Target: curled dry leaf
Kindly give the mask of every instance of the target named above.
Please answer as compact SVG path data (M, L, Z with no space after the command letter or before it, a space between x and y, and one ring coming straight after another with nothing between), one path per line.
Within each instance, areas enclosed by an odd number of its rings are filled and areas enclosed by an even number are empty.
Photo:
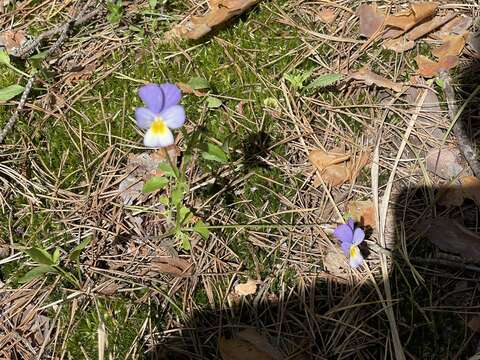
M480 260L480 236L477 234L467 229L456 220L448 218L438 218L426 220L420 224L419 228L430 241L444 251L456 254L458 254L467 260L477 261Z
M246 283L240 283L235 286L235 292L239 295L243 296L255 294L257 290L258 281L252 279L248 279Z
M165 38L167 41L177 37L194 40L201 38L212 30L212 28L223 23L236 16L241 14L260 1L261 0L212 0L210 3L210 9L204 16L193 16L183 24L177 25L165 34Z
M223 337L220 338L219 347L220 354L223 360L282 360L284 357L279 350L278 350L269 343L267 338L253 329L246 329L237 334L237 336L231 339L227 339Z
M331 186L338 186L348 181L354 182L362 168L368 163L369 157L368 153L364 152L354 156L348 154L336 152L326 152L316 148L309 153L309 160L319 172L324 181ZM315 181L314 186L319 186L321 182Z
M365 227L375 228L376 224L375 217L375 213L373 203L370 199L365 201L352 201L348 203L346 208L347 212L351 215L353 220L358 223Z
M399 36L412 28L424 20L434 15L438 7L438 3L432 2L418 2L410 4L410 9L401 12L393 15L387 16L385 20L385 26L394 28L394 30L389 32L385 37L395 37Z
M426 166L427 170L440 177L444 179L450 179L458 176L463 170L462 166L458 163L457 158L459 155L459 153L456 154L452 151L448 149L444 148L445 149L434 149L430 150L426 156Z
M390 89L396 92L402 92L404 86L403 84L394 82L371 71L367 66L355 72L350 73L350 77L356 80L363 81L365 84L370 85L374 84L377 86Z
M417 26L408 32L406 36L408 40L414 41L420 38L438 28L446 23L452 19L457 15L455 14L450 14L440 17L435 17L432 19Z
M0 33L0 47L4 47L8 54L14 54L16 49L17 50L28 40L26 32L22 30L8 30Z
M384 22L385 18L384 14L378 9L376 5L361 4L357 9L356 14L359 18L360 35L364 36L368 38L378 31L382 26Z
M202 97L207 95L207 93L199 91L194 89L189 85L184 83L179 82L175 84L180 88L180 89L183 93L188 94L193 94L198 97Z
M442 72L446 72L457 65L459 60L458 56L453 56L451 55L441 58L437 62L433 61L422 55L418 55L416 58L416 61L419 68L418 73L422 76L428 78L434 77L438 75Z
M332 24L335 20L337 16L337 15L333 9L329 7L323 7L321 11L318 14L318 19L322 22L328 24Z
M476 32L478 33L470 34L469 33L468 38L467 42L471 49L477 53L478 54L480 54L480 32Z
M153 259L151 263L150 268L149 274L151 275L157 273L164 273L179 277L191 276L193 273L193 266L191 262L181 258L173 256L160 256Z
M386 49L394 51L398 53L400 53L413 49L415 45L415 41L409 40L403 37L397 37L399 38L388 39L383 43L383 47Z
M445 36L450 35L458 35L467 36L468 30L471 26L474 20L470 17L462 14L462 15L457 16L453 19L440 28L438 32L432 34L435 39L441 39Z
M466 176L459 179L456 184L448 186L440 189L440 195L438 203L443 206L461 206L465 199L470 199L474 201L477 206L480 206L480 180L474 176Z
M444 43L440 46L432 50L432 54L438 58L443 58L447 56L455 56L459 55L462 51L466 43L464 35L446 35L443 39Z

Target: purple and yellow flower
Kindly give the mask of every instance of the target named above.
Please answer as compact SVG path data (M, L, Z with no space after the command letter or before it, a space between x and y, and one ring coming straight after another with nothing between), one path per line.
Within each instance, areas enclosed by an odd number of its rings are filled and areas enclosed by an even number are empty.
M349 263L352 268L355 268L361 265L365 261L358 246L364 241L365 235L364 231L362 229L354 227L354 221L350 218L346 224L342 224L337 227L334 231L334 235L341 243L341 248L344 253L349 259Z
M171 129L176 129L182 126L185 121L185 112L183 106L179 104L181 97L181 91L176 85L169 83L161 84L148 84L141 87L138 92L139 96L147 107L142 107L136 108L135 114L137 126L147 130L144 137L144 145L153 148L165 147L174 144L174 139Z

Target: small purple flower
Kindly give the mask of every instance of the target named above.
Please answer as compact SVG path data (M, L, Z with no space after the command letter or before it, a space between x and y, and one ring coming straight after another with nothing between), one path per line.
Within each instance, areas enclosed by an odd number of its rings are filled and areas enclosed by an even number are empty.
M365 235L364 231L362 229L354 227L354 221L350 218L346 224L342 224L337 227L334 231L334 235L341 243L341 248L344 253L349 259L350 266L353 268L360 266L364 261L363 257L358 246L358 245L364 241Z
M174 144L174 138L170 129L176 129L182 126L185 121L185 112L183 106L179 104L181 97L181 91L176 85L169 83L161 84L148 84L140 87L138 94L147 107L140 107L135 109L135 114L137 126L147 130L144 137L144 145L152 148L165 147Z

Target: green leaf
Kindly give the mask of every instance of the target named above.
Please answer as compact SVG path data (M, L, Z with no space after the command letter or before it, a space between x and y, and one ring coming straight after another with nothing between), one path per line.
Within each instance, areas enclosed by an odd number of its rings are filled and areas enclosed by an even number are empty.
M179 223L185 223L189 221L192 217L193 216L192 212L187 208L188 207L182 206L179 211Z
M158 3L158 0L148 0L149 5L151 9L155 9Z
M7 101L22 93L24 91L24 87L23 87L19 85L12 85L1 89L0 90L0 101Z
M435 81L438 86L443 89L445 88L445 81L441 79L436 79Z
M178 238L181 240L181 245L182 249L187 251L191 250L191 245L190 243L188 234L185 233L181 231L177 231L176 236Z
M178 181L176 185L171 194L171 200L174 205L178 205L182 202L184 195L184 194L186 187L186 183L183 181Z
M154 176L145 182L142 191L145 193L151 192L162 189L169 183L169 179L165 177L161 176Z
M29 271L23 276L19 279L18 280L19 283L24 283L28 282L33 279L39 277L44 274L49 273L56 273L56 271L53 267L46 265L40 265L42 266L35 267L33 268Z
M54 252L52 257L53 261L55 264L59 264L60 256L60 248L57 247Z
M288 81L294 88L298 89L302 89L304 86L304 82L312 75L313 71L313 69L309 69L311 70L307 70L299 72L295 72L284 74L284 79Z
M218 108L222 105L222 101L219 99L218 98L209 96L206 100L207 104L207 107L211 109Z
M208 228L204 222L200 220L198 220L193 228L194 231L202 236L205 240L209 238L210 232Z
M187 84L188 85L193 89L195 90L206 89L210 87L209 81L201 77L194 77L190 79Z
M74 247L69 256L69 258L73 261L74 261L78 262L81 253L90 243L92 239L91 236L89 236L86 238L76 246Z
M0 50L0 64L4 64L9 65L10 63L10 58L7 52L3 50Z
M45 249L33 247L24 251L36 262L43 265L55 265L55 263L52 257Z
M172 168L172 167L168 162L164 161L162 163L161 161L158 167L159 170L164 173L164 175L172 177L177 177L176 169Z
M342 75L340 74L335 73L333 74L328 74L322 75L318 77L310 83L307 87L307 89L316 89L329 86L342 79Z
M159 202L164 205L166 206L169 205L169 198L165 195L163 195L159 197Z
M211 143L207 143L207 151L202 153L202 157L207 160L210 160L222 163L224 163L228 161L228 157L224 150L219 146L215 144Z
M40 52L28 58L31 60L42 60L46 58L48 52L47 51L44 51Z

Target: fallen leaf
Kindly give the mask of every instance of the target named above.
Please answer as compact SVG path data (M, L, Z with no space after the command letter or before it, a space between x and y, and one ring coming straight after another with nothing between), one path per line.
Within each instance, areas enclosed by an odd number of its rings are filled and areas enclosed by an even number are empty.
M346 207L346 211L351 215L353 220L357 223L360 223L362 226L367 227L375 228L376 223L375 218L375 213L373 203L370 199L365 201L352 201L348 203Z
M438 7L438 3L432 2L418 2L410 4L410 9L401 12L396 14L387 16L385 20L385 26L401 29L402 33L409 30L422 21L434 15Z
M91 77L96 68L96 64L95 63L91 63L85 66L82 65L76 68L75 67L75 71L71 71L64 79L65 83L70 85L81 80L85 80Z
M201 38L212 30L212 28L223 23L236 16L241 14L256 4L260 0L216 0L214 1L210 1L210 9L204 16L191 16L190 19L183 23L175 26L165 34L165 38L168 42L174 38L182 37L180 38L195 40Z
M188 94L195 94L193 95L200 97L205 96L208 94L200 91L192 88L193 87L189 85L184 83L178 82L176 84L180 89L183 93Z
M319 172L323 180L328 184L332 186L337 186L341 185L347 181L354 182L362 168L368 163L369 155L365 152L355 156L348 154L336 152L326 152L320 149L316 149L309 152L309 160ZM315 188L321 184L316 180L314 184Z
M467 259L476 260L480 260L480 236L477 234L467 229L454 219L446 218L438 218L426 220L419 225L419 230L421 230L430 241L444 251L458 254Z
M445 36L450 35L460 35L465 36L468 30L471 26L474 20L470 17L462 14L457 16L452 20L448 22L434 34L432 34L435 39L441 39Z
M175 276L191 276L193 273L193 266L191 262L181 258L174 256L160 256L154 258L149 266L149 274L151 275L157 273L166 273Z
M477 206L480 206L480 181L477 177L473 176L465 176L467 177L462 177L460 180L462 191L465 198L473 200Z
M440 59L449 56L455 56L459 55L462 51L465 45L465 37L462 35L448 35L443 38L444 42L442 45L432 50L432 55Z
M476 332L480 332L480 316L475 316L477 317L473 317L468 323L468 327L473 331Z
M416 61L419 68L418 73L424 77L429 78L437 76L440 72L445 72L456 66L458 63L458 56L447 56L439 59L439 61L437 62L431 60L425 56L421 55L416 56Z
M14 54L16 50L17 50L27 41L28 41L26 32L23 30L7 30L0 33L0 47L4 47L9 54Z
M449 14L445 16L440 17L436 17L415 27L408 32L406 36L408 40L414 41L429 33L448 22L457 15L453 13L454 14Z
M450 179L456 177L461 173L463 169L461 165L457 162L457 156L453 152L448 149L444 148L445 149L433 149L428 152L426 156L426 166L427 170L436 175L444 179Z
M383 47L386 49L394 51L398 53L400 53L413 49L415 45L415 41L409 40L403 37L399 37L397 38L389 39L385 41L384 40Z
M224 337L220 337L219 348L220 354L223 360L281 360L285 358L278 350L269 343L267 338L253 329L246 329L237 334L237 336L231 339L227 339Z
M357 9L356 14L359 18L359 23L360 35L369 38L380 29L384 22L385 18L384 14L378 9L376 5L361 4Z
M438 200L438 204L444 206L461 206L465 199L470 199L474 201L477 206L480 206L480 180L474 176L466 176L457 180L455 184L440 188L440 195Z
M120 198L121 198L124 205L129 206L133 204L135 200L141 197L143 188L144 182L138 178L132 175L130 175L120 182L118 190Z
M321 22L328 24L332 24L335 20L337 16L337 14L329 7L325 7L318 13L318 17Z
M469 33L467 42L468 44L471 48L473 50L478 54L480 54L480 32L476 32L478 33L470 34Z
M235 286L235 292L239 295L243 296L255 294L257 290L258 281L252 279L248 279L246 283L240 283Z
M374 84L377 86L390 89L396 92L402 92L404 86L403 84L394 82L371 71L367 66L355 72L350 73L350 77L356 80L363 81L366 85L370 85Z
M451 207L460 206L463 204L464 200L463 194L460 186L456 185L452 185L444 188L440 188L440 194L437 202L439 206Z

